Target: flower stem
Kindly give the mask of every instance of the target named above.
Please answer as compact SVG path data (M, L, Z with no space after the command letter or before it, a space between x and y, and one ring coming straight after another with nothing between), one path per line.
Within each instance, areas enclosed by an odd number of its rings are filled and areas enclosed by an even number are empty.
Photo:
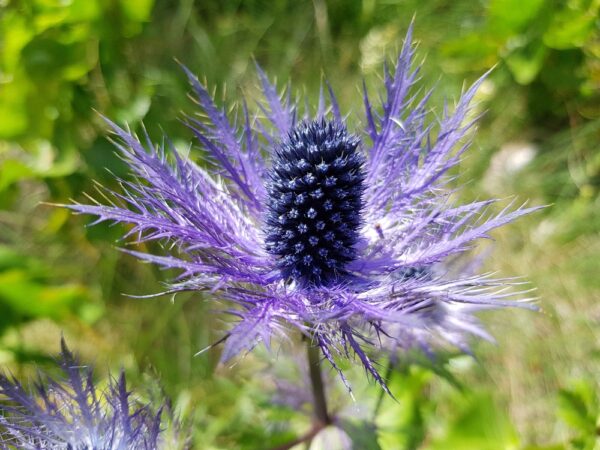
M307 342L307 351L310 376L314 400L314 408L315 418L324 425L331 424L331 419L327 410L327 404L324 389L324 385L321 371L319 347Z

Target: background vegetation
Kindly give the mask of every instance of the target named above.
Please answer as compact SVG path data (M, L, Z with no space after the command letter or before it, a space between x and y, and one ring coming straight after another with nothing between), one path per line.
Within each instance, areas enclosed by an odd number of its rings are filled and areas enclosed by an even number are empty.
M87 219L44 204L77 200L94 191L94 181L114 187L114 174L125 176L124 167L114 155L96 111L135 129L143 122L155 140L165 131L184 149L192 138L177 119L194 108L175 58L206 79L228 103L252 96L257 84L253 58L283 86L290 79L298 96L313 102L323 73L334 87L345 111L360 111L359 85L364 76L372 91L378 84L383 60L395 55L413 15L420 56L424 57L423 84L438 86L433 102L441 109L444 98L457 99L464 81L471 82L485 70L496 67L479 94L481 108L487 111L469 155L460 168L467 198L512 196L550 207L497 233L488 266L508 275L526 275L537 287L543 313L508 312L485 317L499 343L476 345L476 358L443 353L434 364L406 354L390 378L398 403L384 397L376 415L377 430L360 424L372 411L380 392L376 386L366 384L360 370L351 378L359 393L353 404L334 379L329 389L340 414L348 418L347 433L367 438L358 448L409 449L600 449L600 275L600 39L599 0L250 0L246 1L102 0L0 0L0 363L18 375L29 376L35 366L45 367L57 350L61 333L84 360L94 362L101 373L124 366L133 386L147 386L150 379L158 380L193 433L195 449L263 449L287 442L306 431L310 420L294 410L309 408L302 401L302 363L282 351L278 358L260 353L246 357L233 368L217 366L218 349L194 358L194 353L220 335L204 299L196 294L169 299L132 300L122 293L154 293L168 274L138 263L114 248L122 229L103 225L86 228ZM311 449L330 447L316 439Z

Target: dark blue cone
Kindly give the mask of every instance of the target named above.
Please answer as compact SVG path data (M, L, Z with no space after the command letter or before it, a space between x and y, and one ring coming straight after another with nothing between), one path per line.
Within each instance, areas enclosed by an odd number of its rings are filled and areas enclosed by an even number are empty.
M311 122L303 122L294 128L276 151L271 171L268 192L266 239L267 250L278 257L278 265L284 277L293 279L304 285L324 285L337 280L346 273L345 266L355 258L355 246L361 221L362 195L364 190L363 155L358 151L359 139L348 133L344 125L336 122L321 119Z

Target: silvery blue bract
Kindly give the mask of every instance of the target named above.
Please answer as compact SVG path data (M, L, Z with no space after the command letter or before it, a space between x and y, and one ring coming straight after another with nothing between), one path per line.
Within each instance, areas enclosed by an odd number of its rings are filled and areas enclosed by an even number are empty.
M0 448L14 448L20 450L151 450L174 448L171 442L167 443L162 439L161 416L162 408L154 408L150 405L141 403L127 390L124 372L116 379L112 379L105 390L98 390L92 379L92 370L81 366L79 362L68 349L63 341L59 363L65 378L58 381L42 374L31 391L14 379L0 374Z

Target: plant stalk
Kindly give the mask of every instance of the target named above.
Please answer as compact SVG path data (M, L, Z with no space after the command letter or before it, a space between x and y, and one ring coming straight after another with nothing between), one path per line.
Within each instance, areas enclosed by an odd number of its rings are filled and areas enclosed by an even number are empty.
M331 419L328 413L323 380L321 370L319 347L307 342L307 351L310 377L314 400L314 409L315 417L321 424L326 425L331 423Z

